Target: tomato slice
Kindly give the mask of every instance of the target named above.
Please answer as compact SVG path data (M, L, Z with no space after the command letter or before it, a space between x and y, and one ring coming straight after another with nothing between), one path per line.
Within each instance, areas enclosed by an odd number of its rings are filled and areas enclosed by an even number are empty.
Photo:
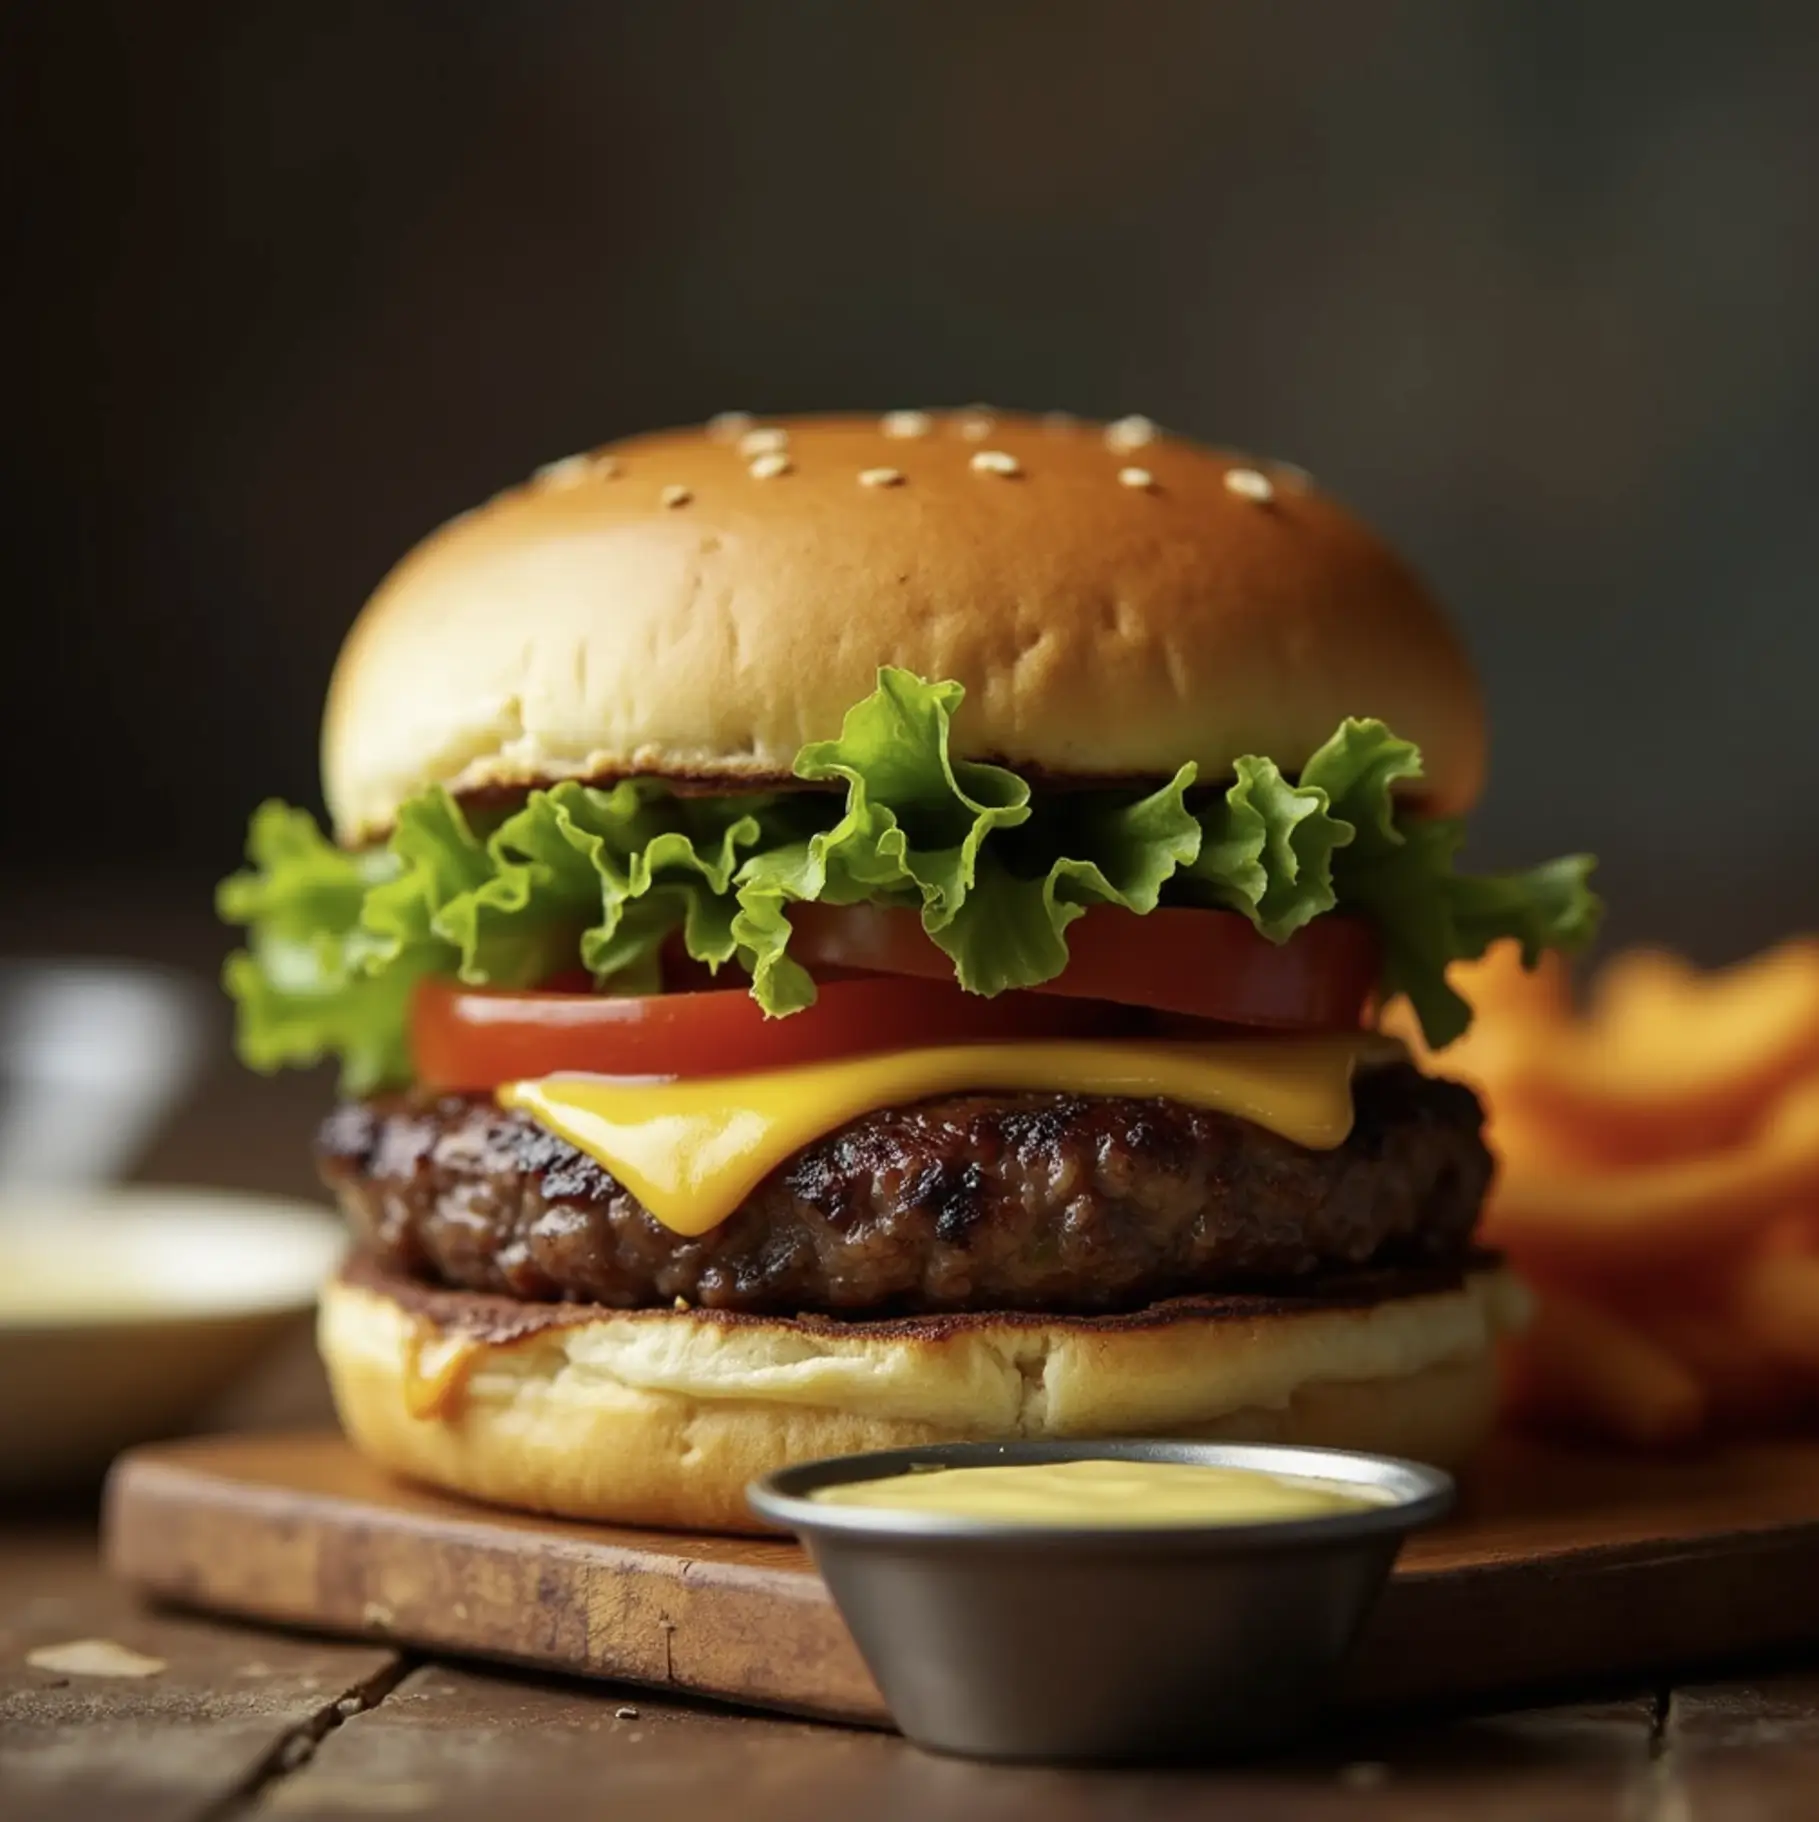
M634 997L583 993L465 989L439 979L422 982L414 1000L411 1034L419 1080L435 1090L486 1090L503 1083L567 1070L645 1078L699 1077L762 1070L883 1050L957 1043L1130 1035L1137 1023L1128 1008L1067 1003L1023 992L988 1000L962 991L952 980L932 982L887 975L820 982L815 1005L785 1018L767 1020L745 986Z
M1371 1009L1380 972L1380 948L1374 930L1357 918L1320 916L1282 944L1271 943L1238 913L1192 908L1161 908L1142 916L1114 907L1095 907L1067 927L1070 961L1062 976L1027 991L1039 996L1065 996L1157 1010L1232 1025L1287 1030L1358 1029ZM826 965L934 980L952 980L952 961L929 939L915 910L869 906L835 907L802 903L791 907L791 953L812 968Z

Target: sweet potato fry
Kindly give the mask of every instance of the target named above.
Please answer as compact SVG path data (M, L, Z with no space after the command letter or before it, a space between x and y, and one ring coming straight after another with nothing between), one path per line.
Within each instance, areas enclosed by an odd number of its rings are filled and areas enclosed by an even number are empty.
M1708 1392L1714 1420L1733 1430L1763 1431L1783 1427L1799 1408L1803 1398L1796 1377L1727 1308L1680 1303L1658 1305L1630 1312L1648 1338L1677 1360Z
M1772 1254L1819 1254L1819 1207L1790 1209L1778 1217L1765 1229L1760 1244L1762 1252Z
M1629 950L1595 977L1584 1014L1574 1014L1563 973L1524 976L1512 951L1496 952L1454 976L1480 1013L1468 1038L1433 1061L1437 1071L1467 1078L1488 1103L1487 1135L1501 1162L1483 1237L1548 1287L1531 1335L1510 1346L1512 1412L1525 1420L1646 1447L1683 1441L1704 1429L1761 1430L1819 1419L1819 938L1794 939L1732 968L1708 972L1665 950Z
M1650 1021L1665 1004L1682 1011L1688 997L1697 991L1700 975L1688 959L1672 950L1636 945L1606 960L1594 979L1590 996L1593 1015L1602 1021L1625 1025Z
M1615 959L1599 976L1588 1017L1545 1048L1523 1047L1498 1060L1507 1065L1489 1087L1562 1124L1580 1143L1616 1160L1686 1156L1735 1142L1750 1128L1760 1108L1800 1076L1819 1076L1819 942L1801 939L1729 968L1704 975L1659 952L1643 951Z
M1524 1264L1578 1280L1660 1269L1733 1254L1795 1203L1819 1196L1819 1075L1785 1089L1755 1132L1728 1149L1616 1171L1567 1172L1507 1155L1484 1230L1491 1244L1509 1249Z
M1764 1250L1741 1266L1731 1288L1731 1306L1739 1323L1770 1355L1809 1378L1819 1376L1819 1257Z
M1426 1050L1418 1024L1404 1001L1394 1001L1384 1010L1383 1029L1407 1042L1418 1059L1442 1072L1483 1088L1525 1070L1529 1056L1555 1040L1572 1013L1567 965L1557 952L1548 952L1533 972L1522 968L1519 945L1502 941L1476 962L1454 964L1448 981L1473 1005L1476 1017L1466 1036L1439 1054Z
M1522 1422L1569 1429L1632 1446L1657 1447L1685 1443L1698 1436L1706 1421L1710 1402L1705 1388L1686 1367L1637 1328L1590 1302L1552 1289L1542 1295L1527 1333L1508 1346L1506 1384L1509 1415Z
M1527 1176L1570 1177L1601 1174L1613 1168L1611 1160L1586 1141L1583 1134L1520 1099L1497 1098L1494 1089L1475 1083L1487 1110L1486 1139L1503 1166Z
M1449 974L1450 982L1476 1007L1484 1008L1491 1022L1507 1022L1510 1018L1549 1025L1572 1015L1571 979L1567 959L1557 951L1546 951L1532 970L1522 967L1520 945L1507 940L1494 944L1479 961L1456 964Z

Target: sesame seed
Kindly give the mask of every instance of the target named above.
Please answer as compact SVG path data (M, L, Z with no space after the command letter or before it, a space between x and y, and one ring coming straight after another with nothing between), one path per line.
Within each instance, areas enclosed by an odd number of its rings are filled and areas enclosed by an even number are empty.
M872 488L890 487L902 484L905 478L901 470L890 467L874 467L860 471L858 478L861 485Z
M688 1298L678 1293L673 1300L673 1309L679 1312L686 1312L691 1307Z
M783 451L788 445L788 431L777 427L766 427L747 430L738 439L738 451L748 458Z
M671 484L663 488L659 497L661 505L666 508L680 508L690 503L693 498L692 490L686 486L678 484Z
M749 465L749 472L754 479L765 480L791 473L792 465L788 456L779 449L771 449L755 456Z
M620 1706L614 1710L614 1718L622 1720L635 1720L639 1718L639 1710L632 1706Z
M709 420L706 426L707 436L716 441L728 442L733 441L749 430L754 421L750 413L743 411L727 411L717 414Z
M994 426L994 420L989 416L968 416L960 419L957 425L959 435L968 441L981 441L989 435Z
M1147 417L1140 415L1130 415L1109 424L1104 433L1106 444L1115 451L1122 452L1141 447L1154 441L1158 433L1156 425Z
M1154 485L1154 478L1150 470L1135 466L1127 466L1119 470L1117 478L1121 485L1135 489L1151 489Z
M561 489L573 488L589 479L612 478L620 473L620 464L616 458L607 454L580 453L546 464L534 471L533 482L539 487Z
M974 453L970 460L970 465L974 471L1009 477L1019 476L1022 472L1021 465L1015 457L1006 452L998 450L982 450Z
M532 480L538 486L552 488L565 488L578 485L586 479L592 465L592 457L582 452L539 466L533 473Z
M1276 477L1293 491L1306 492L1314 487L1314 478L1308 470L1293 463L1282 461L1272 461L1271 467Z
M885 414L881 421L881 428L885 436L895 439L912 439L927 436L933 428L932 420L927 412L916 410L895 410Z
M1274 498L1275 488L1267 476L1253 468L1240 467L1228 470L1223 477L1224 484L1229 491L1260 504L1267 504Z

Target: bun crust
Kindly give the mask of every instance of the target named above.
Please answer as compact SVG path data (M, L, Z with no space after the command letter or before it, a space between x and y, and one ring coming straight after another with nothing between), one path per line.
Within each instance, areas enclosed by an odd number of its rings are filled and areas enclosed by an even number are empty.
M371 1270L331 1283L322 1300L319 1338L344 1426L364 1454L409 1477L491 1502L585 1520L722 1531L758 1530L743 1497L750 1481L794 1461L871 1449L975 1438L1164 1435L1300 1442L1388 1452L1456 1466L1482 1442L1494 1418L1494 1338L1522 1321L1522 1290L1505 1272L1487 1267L1452 1289L1291 1312L1260 1299L1256 1317L1165 1305L1141 1319L977 1318L873 1325L744 1318L732 1323L698 1312L566 1309L552 1321L476 1329L461 1318L474 1299L404 1287L394 1296Z
M406 558L376 592L346 641L330 692L322 749L326 792L339 837L352 844L384 833L404 800L433 783L461 792L641 774L734 787L781 779L804 741L832 736L887 662L968 687L955 735L961 752L1060 779L1155 778L1192 759L1212 778L1249 752L1297 769L1345 715L1377 715L1424 750L1426 807L1447 815L1468 807L1481 787L1485 737L1479 687L1456 635L1419 580L1373 532L1292 470L1162 436L1131 448L1097 426L952 412L927 418L924 434L889 436L878 417L778 420L784 446L754 455L733 436L696 429L643 436L571 462L449 523Z

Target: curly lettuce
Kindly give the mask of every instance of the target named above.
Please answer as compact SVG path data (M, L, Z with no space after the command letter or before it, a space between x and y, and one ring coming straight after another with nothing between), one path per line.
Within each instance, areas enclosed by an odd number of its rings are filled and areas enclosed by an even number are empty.
M873 903L913 908L964 988L987 996L1053 979L1067 966L1067 927L1092 906L1113 905L1140 916L1166 903L1229 908L1275 943L1335 909L1369 918L1382 935L1385 992L1406 994L1434 1046L1462 1034L1471 1012L1446 983L1447 966L1510 936L1530 962L1546 947L1576 948L1594 935L1600 907L1588 884L1590 858L1573 856L1521 873L1477 877L1456 870L1459 823L1411 818L1398 809L1394 788L1421 777L1419 751L1375 720L1347 720L1292 780L1268 757L1239 758L1229 779L1201 786L1191 763L1158 789L1037 793L1013 770L956 757L951 735L963 688L887 668L835 737L803 747L793 771L822 791L679 798L654 781L553 785L484 829L438 788L407 802L385 846L354 854L333 846L306 812L269 802L253 815L246 870L221 885L219 911L249 935L225 968L244 1060L259 1070L336 1058L352 1094L409 1079L408 1000L425 976L519 988L580 968L603 990L644 993L657 987L659 951L673 937L710 969L736 965L767 1015L785 1016L813 1003L814 981L790 952L792 905Z

